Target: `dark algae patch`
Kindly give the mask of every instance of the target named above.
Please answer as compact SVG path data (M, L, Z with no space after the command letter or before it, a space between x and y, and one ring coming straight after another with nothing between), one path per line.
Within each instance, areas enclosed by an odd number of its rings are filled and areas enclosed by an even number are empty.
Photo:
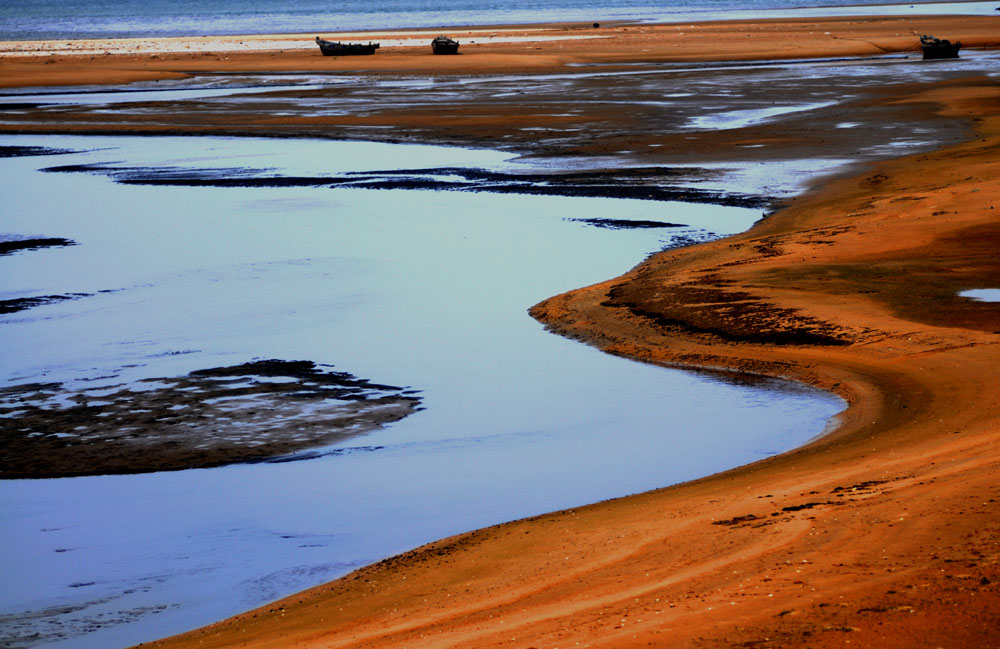
M800 314L793 310L776 307L760 297L741 291L707 285L677 286L658 285L656 291L649 291L646 283L647 277L629 283L619 284L609 290L603 306L623 308L638 316L646 318L661 329L676 329L691 333L706 335L722 341L763 343L779 345L805 345L838 346L852 344L849 335L835 326Z
M0 257L12 255L19 253L54 248L58 248L78 245L75 241L58 237L46 237L44 238L13 238L0 241ZM84 297L92 297L92 293L72 293L68 294L46 295L6 299L0 301L0 315L13 313L36 307Z
M640 229L649 229L672 228L686 227L686 225L652 220L636 220L605 218L573 218L568 220L587 224L596 227L613 230Z
M9 240L0 240L0 256L7 255L22 251L31 251L47 248L73 246L78 244L70 239L51 237L49 238L32 238Z
M73 389L57 382L20 384L0 389L0 478L36 478L133 473L209 467L241 462L288 461L289 456L303 450L325 446L399 420L420 409L421 399L413 389L379 384L308 361L260 360L239 365L201 370L179 377L146 379L133 384Z
M0 146L0 158L28 157L54 155L60 155L74 153L74 151L40 146L23 146L10 145L6 146ZM0 110L20 110L37 107L39 104L0 104Z
M30 647L45 646L94 632L102 628L118 624L127 624L168 610L176 605L157 604L140 606L110 608L121 595L97 595L78 604L58 604L39 609L9 614L0 614L0 628L3 634L0 645L4 649L26 649ZM68 584L69 588L80 589L86 593L90 587L101 585L96 582L75 582ZM147 593L152 588L141 585L134 590ZM107 606L112 610L101 610Z
M178 167L125 167L97 164L52 166L43 170L52 173L88 173L105 174L121 184L143 185L244 188L345 187L390 190L423 190L580 197L618 198L659 201L681 201L755 208L769 205L770 197L677 186L687 178L712 176L712 170L703 169L656 167L599 170L582 172L516 173L462 167L364 171L325 176L280 176L267 169L237 168L193 169Z
M0 314L8 314L17 312L44 305L53 304L64 301L93 296L93 294L87 293L71 293L73 294L39 296L26 298L17 298L6 300L0 300Z

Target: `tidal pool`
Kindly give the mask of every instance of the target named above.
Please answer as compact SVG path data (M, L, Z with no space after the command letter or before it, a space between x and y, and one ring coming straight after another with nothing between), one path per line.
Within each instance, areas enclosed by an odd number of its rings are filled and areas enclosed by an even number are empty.
M974 289L960 292L959 295L973 300L987 302L1000 302L1000 289L994 288L990 289Z
M101 395L101 388L264 359L309 360L420 393L424 409L382 429L343 441L316 459L159 473L0 482L0 615L3 645L44 647L121 647L196 627L346 573L356 567L452 533L684 481L779 453L816 436L844 404L834 397L780 380L751 381L661 368L612 357L546 332L525 310L550 295L619 275L651 252L686 239L744 231L761 215L759 210L654 201L347 187L202 187L119 183L110 170L142 167L147 177L243 170L246 177L318 176L355 171L455 168L518 171L508 154L437 147L297 140L6 136L0 146L47 146L64 154L0 159L1 239L60 238L76 243L0 255L0 299L67 296L0 317L0 387L53 381ZM602 220L684 224L679 227L593 227ZM43 167L91 165L88 171L42 172Z

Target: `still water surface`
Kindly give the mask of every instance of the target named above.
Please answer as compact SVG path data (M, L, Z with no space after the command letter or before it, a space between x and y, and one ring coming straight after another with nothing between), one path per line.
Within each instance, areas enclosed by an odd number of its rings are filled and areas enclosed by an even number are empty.
M365 143L177 138L5 137L0 144L48 146L78 153L2 160L0 234L70 238L80 245L0 257L0 295L3 299L69 293L94 294L4 316L0 328L0 385L50 380L99 386L269 358L326 363L368 379L421 390L426 409L383 430L340 444L343 453L314 460L142 475L0 482L0 606L9 642L46 647L119 647L196 627L345 573L359 566L452 533L688 480L789 449L818 434L842 405L838 399L776 380L755 385L630 362L547 333L525 310L547 296L618 275L677 236L743 231L761 215L756 210L646 201L340 188L224 188L121 185L102 174L40 172L46 166L91 163L177 169L252 168L288 175L390 169L466 166L510 171L519 165L501 152ZM573 220L584 216L686 223L679 229L607 230Z

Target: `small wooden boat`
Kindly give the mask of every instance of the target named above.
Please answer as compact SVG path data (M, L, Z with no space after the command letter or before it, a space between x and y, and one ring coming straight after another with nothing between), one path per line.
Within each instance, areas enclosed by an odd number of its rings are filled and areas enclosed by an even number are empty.
M438 36L432 40L431 44L434 55L457 54L459 46L459 42L445 36Z
M927 35L921 35L920 42L922 47L924 60L945 59L949 59L958 58L958 52L962 46L961 42L952 43L948 40L943 40Z
M379 48L379 44L369 42L368 44L356 43L345 43L329 41L316 37L315 40L321 51L324 56L363 55L369 55L374 54L375 50Z

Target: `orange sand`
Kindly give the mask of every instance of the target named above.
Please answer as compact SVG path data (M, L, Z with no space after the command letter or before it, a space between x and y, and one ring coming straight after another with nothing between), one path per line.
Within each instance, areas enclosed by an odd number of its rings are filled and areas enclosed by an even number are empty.
M108 83L177 78L208 71L359 71L367 73L473 74L564 70L567 63L735 60L860 56L919 51L918 35L928 33L960 41L967 47L996 47L1000 41L1000 17L927 17L908 18L874 17L721 22L668 25L609 25L595 29L590 25L557 25L449 31L462 43L460 56L432 56L429 43L438 30L422 32L424 45L382 48L375 56L347 57L321 57L312 43L313 34L141 40L0 43L0 87ZM376 32L343 36L349 41L420 40L421 32ZM491 43L492 36L520 38L524 41ZM530 39L564 37L568 40L534 41ZM332 40L341 40L337 34L319 34ZM102 53L74 54L75 50Z

